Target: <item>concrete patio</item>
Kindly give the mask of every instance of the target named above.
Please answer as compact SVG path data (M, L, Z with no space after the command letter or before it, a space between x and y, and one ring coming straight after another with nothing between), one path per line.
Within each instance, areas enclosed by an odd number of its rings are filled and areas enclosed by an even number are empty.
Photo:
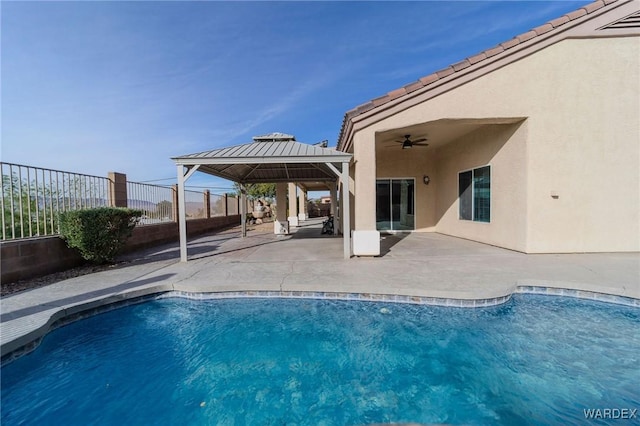
M124 263L105 271L75 278L1 298L1 335L2 357L42 337L56 320L108 304L147 295L171 291L190 293L268 292L272 295L310 295L320 292L335 296L355 294L433 298L434 303L461 306L455 301L472 301L462 306L473 306L474 300L503 299L522 288L552 288L580 290L580 294L568 293L585 297L600 293L618 296L636 306L640 306L640 253L629 253L528 255L439 234L426 233L382 236L382 257L343 259L342 238L320 234L321 219L306 220L291 236L273 236L271 223L253 227L246 238L240 238L240 228L235 228L189 241L189 262L180 264L178 243L124 256Z

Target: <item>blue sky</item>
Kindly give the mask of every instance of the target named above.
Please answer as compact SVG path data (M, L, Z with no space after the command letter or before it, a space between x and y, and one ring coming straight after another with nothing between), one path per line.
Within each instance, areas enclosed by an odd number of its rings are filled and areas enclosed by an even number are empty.
M313 143L326 139L335 145L345 111L490 47L588 3L568 1L323 2L1 2L2 161L102 176L111 171L126 173L129 179L138 182L175 177L175 167L170 157L248 142L255 135L279 131L296 135L299 141ZM194 177L188 184L221 187L230 185L211 177Z

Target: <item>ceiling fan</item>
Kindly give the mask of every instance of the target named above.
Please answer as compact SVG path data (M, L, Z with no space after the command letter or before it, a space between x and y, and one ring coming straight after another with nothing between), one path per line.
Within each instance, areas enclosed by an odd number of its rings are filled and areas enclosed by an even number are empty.
M422 138L414 140L411 140L410 137L412 135L404 135L405 139L403 140L398 140L394 141L394 142L403 144L402 145L402 149L409 149L413 147L414 146L421 146L425 147L429 145L430 144L424 143L428 140L426 138Z

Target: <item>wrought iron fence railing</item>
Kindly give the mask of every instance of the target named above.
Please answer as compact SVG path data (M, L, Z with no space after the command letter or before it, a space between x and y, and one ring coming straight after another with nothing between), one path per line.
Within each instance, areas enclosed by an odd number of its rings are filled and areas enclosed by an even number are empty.
M227 215L235 215L239 214L239 205L237 197L233 197L229 196L227 198Z
M210 213L211 217L217 217L226 215L226 196L222 195L211 194L209 202L210 204Z
M1 171L0 175L2 194L0 201L2 212L2 240L40 236L53 235L59 233L59 225L58 216L59 212L84 208L106 206L109 202L109 179L102 177L1 162L0 167Z
M203 192L201 192L190 190L185 190L185 205L186 219L188 220L193 219L206 218L206 206L204 201L205 199Z
M148 225L177 221L177 185L165 186L127 181L124 174L110 173L108 178L10 163L0 162L0 181L2 189L0 204L2 211L2 240L7 240L40 236L55 235L59 233L59 213L66 211L105 206L124 206L140 210L144 213L138 225ZM230 195L218 195L203 191L186 190L185 194L186 220L239 214L239 203L237 197Z
M146 225L167 222L171 222L175 220L174 215L175 189L172 187L163 186L127 181L127 206L131 208L141 210L143 214L139 222L140 225Z

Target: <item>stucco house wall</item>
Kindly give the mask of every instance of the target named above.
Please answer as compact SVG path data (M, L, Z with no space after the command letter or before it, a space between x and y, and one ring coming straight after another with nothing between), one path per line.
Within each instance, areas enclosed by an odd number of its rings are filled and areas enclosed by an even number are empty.
M543 84L530 85L524 95L536 101L531 103L531 139L528 162L528 167L532 176L527 190L529 199L528 252L556 252L639 251L640 245L640 37L580 39L567 40L532 57L532 66L556 70L545 75ZM514 64L514 73L524 73L523 64ZM558 198L550 197L553 191ZM532 69L528 76L534 77Z
M487 125L458 140L444 146L436 151L436 179L439 183L436 201L437 213L435 231L445 234L466 238L520 251L526 251L527 198L525 189L527 180L526 153L526 121L510 125ZM491 166L491 221L487 223L459 220L458 185L458 172L484 166Z
M355 164L355 230L375 229L375 177L414 176L418 184L427 169L433 184L416 186L416 205L424 213L417 218L416 230L435 231L531 253L556 252L640 251L640 104L640 37L611 37L592 39L566 39L430 99L381 120L355 133L353 148ZM376 135L442 119L484 119L487 123L469 134L439 147L436 140L429 159L402 159L402 150L375 156ZM458 220L457 172L488 164L492 166L491 209L491 224ZM518 123L500 124L500 118L521 119Z

